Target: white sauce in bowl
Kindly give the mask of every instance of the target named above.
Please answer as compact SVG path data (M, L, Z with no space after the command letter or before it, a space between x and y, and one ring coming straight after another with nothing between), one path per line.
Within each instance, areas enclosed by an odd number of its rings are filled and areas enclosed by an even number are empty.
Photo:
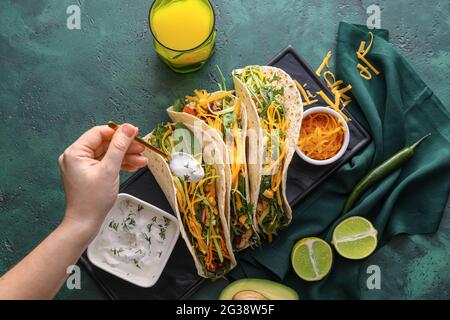
M178 226L176 218L156 208L128 195L121 194L105 220L100 232L88 248L88 257L95 265L126 280L142 286L153 285L158 279L168 259L179 234Z

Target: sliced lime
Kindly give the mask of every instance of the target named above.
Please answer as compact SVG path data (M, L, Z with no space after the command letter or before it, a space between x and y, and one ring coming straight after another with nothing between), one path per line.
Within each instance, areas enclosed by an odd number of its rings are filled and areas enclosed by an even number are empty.
M291 262L295 272L301 279L308 281L317 281L323 279L329 272L332 265L333 257L331 247L323 239L312 237L299 240L294 246L291 253Z
M333 231L333 236L332 243L340 255L346 258L356 260L366 258L376 249L377 243L377 231L373 226L370 221L362 217L357 216L353 216L339 223Z

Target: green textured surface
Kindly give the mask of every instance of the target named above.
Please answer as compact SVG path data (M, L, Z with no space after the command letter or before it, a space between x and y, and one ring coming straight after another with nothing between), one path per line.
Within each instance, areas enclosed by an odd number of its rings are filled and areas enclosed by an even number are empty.
M160 62L152 49L150 33L147 26L147 14L151 1L73 0L2 0L0 6L0 273L5 272L28 252L58 224L64 212L64 199L56 159L66 146L90 126L110 120L132 122L146 132L158 122L167 119L164 108L177 97L200 87L210 87L210 73L217 62L227 74L235 67L251 64L263 64L289 43L313 66L318 65L327 50L334 50L338 22L364 23L366 18L365 8L374 1L343 0L339 1L274 1L264 0L252 1L215 1L218 31L217 51L205 68L193 75L176 75ZM382 27L390 30L391 42L407 59L447 107L450 103L448 80L450 76L450 4L447 0L379 1L382 11ZM400 274L383 272L383 289L363 292L364 298L450 298L450 217L445 215L437 234L426 236L398 237L367 260L367 264L377 264L385 271L394 263L405 266ZM102 299L104 295L87 275L82 278L82 291L62 289L57 298L74 299ZM67 30L66 25L66 7L71 4L80 4L82 16L81 30Z

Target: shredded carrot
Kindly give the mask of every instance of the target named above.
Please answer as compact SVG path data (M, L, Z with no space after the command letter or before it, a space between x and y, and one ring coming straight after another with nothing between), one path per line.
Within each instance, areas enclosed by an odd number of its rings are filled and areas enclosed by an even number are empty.
M203 179L199 181L199 182L195 188L194 192L193 193L194 196L197 192L199 186L203 186L206 181L214 179L220 177L217 175L213 176L211 176Z
M199 106L203 106L209 103L223 98L229 95L233 94L234 90L230 91L218 92L210 95L210 97L207 97L203 96L199 99L198 104Z
M282 170L279 170L278 175L277 173L276 178L274 182L272 182L272 187L273 191L278 191L279 187L281 183L282 177L282 172L283 174Z
M320 160L325 160L330 158L337 154L341 148L344 141L344 136L345 130L339 119L334 116L327 113L322 112L320 113L314 113L309 115L303 119L300 134L299 147L305 155L313 159Z
M236 200L236 210L235 214L236 216L238 215L238 211L243 207L241 199L242 198L238 195L237 194L235 198Z
M238 96L237 101L235 105L235 113L237 118L241 117L240 116L241 106L241 98L239 97Z
M261 123L262 128L264 133L265 145L262 175L270 176L270 185L265 190L265 195L259 197L256 209L256 221L261 226L263 231L266 235L269 242L272 240L272 231L265 228L265 221L269 222L269 225L273 224L275 219L279 217L278 213L273 214L269 217L270 210L269 209L270 203L282 203L280 194L281 190L280 186L282 178L283 164L288 150L285 134L290 120L285 116L280 108L274 100L267 108L265 117ZM296 81L296 86L303 97L304 101L310 101L312 95L307 93L305 89ZM278 194L275 200L275 193Z
M169 135L170 134L172 133L172 127L170 126L167 127L168 129L164 134L161 140L161 145L162 151L166 154L170 154L170 153L167 149L165 145L165 140Z
M176 195L177 200L179 208L182 210L186 209L185 208L185 201L183 199L183 195L181 193L182 191L181 190L177 190Z
M235 168L232 173L232 181L233 185L235 184L237 185L239 173L240 173L241 166L242 165L239 164L235 165Z
M282 207L281 191L282 190L277 190L276 194L277 202L280 207Z
M211 272L215 272L219 268L223 268L224 259L231 260L230 253L226 245L224 233L224 225L219 216L219 210L217 205L215 180L219 177L215 172L215 168L205 165L206 177L197 182L187 181L185 178L183 182L175 176L173 176L176 195L176 200L180 212L183 225L190 236L190 241L192 245L200 254L203 258L202 262L204 267ZM167 130L161 138L160 146L163 152L170 154L168 148L174 149L174 142L172 138L173 130L172 125L166 125ZM196 97L188 97L193 100L208 97L207 91L195 91ZM215 241L208 241L210 232L217 234L213 237L209 237ZM210 221L215 221L216 226L209 226ZM201 113L197 107L197 116ZM207 200L209 206L202 203ZM153 135L150 140L155 140ZM199 214L203 217L200 219ZM216 216L213 219L212 215ZM217 231L214 230L218 227Z

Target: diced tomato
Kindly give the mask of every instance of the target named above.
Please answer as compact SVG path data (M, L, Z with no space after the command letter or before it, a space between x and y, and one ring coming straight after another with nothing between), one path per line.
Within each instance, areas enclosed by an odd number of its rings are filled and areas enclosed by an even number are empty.
M196 111L192 109L188 106L186 106L188 105L184 106L183 111L184 112L195 116L197 113Z

